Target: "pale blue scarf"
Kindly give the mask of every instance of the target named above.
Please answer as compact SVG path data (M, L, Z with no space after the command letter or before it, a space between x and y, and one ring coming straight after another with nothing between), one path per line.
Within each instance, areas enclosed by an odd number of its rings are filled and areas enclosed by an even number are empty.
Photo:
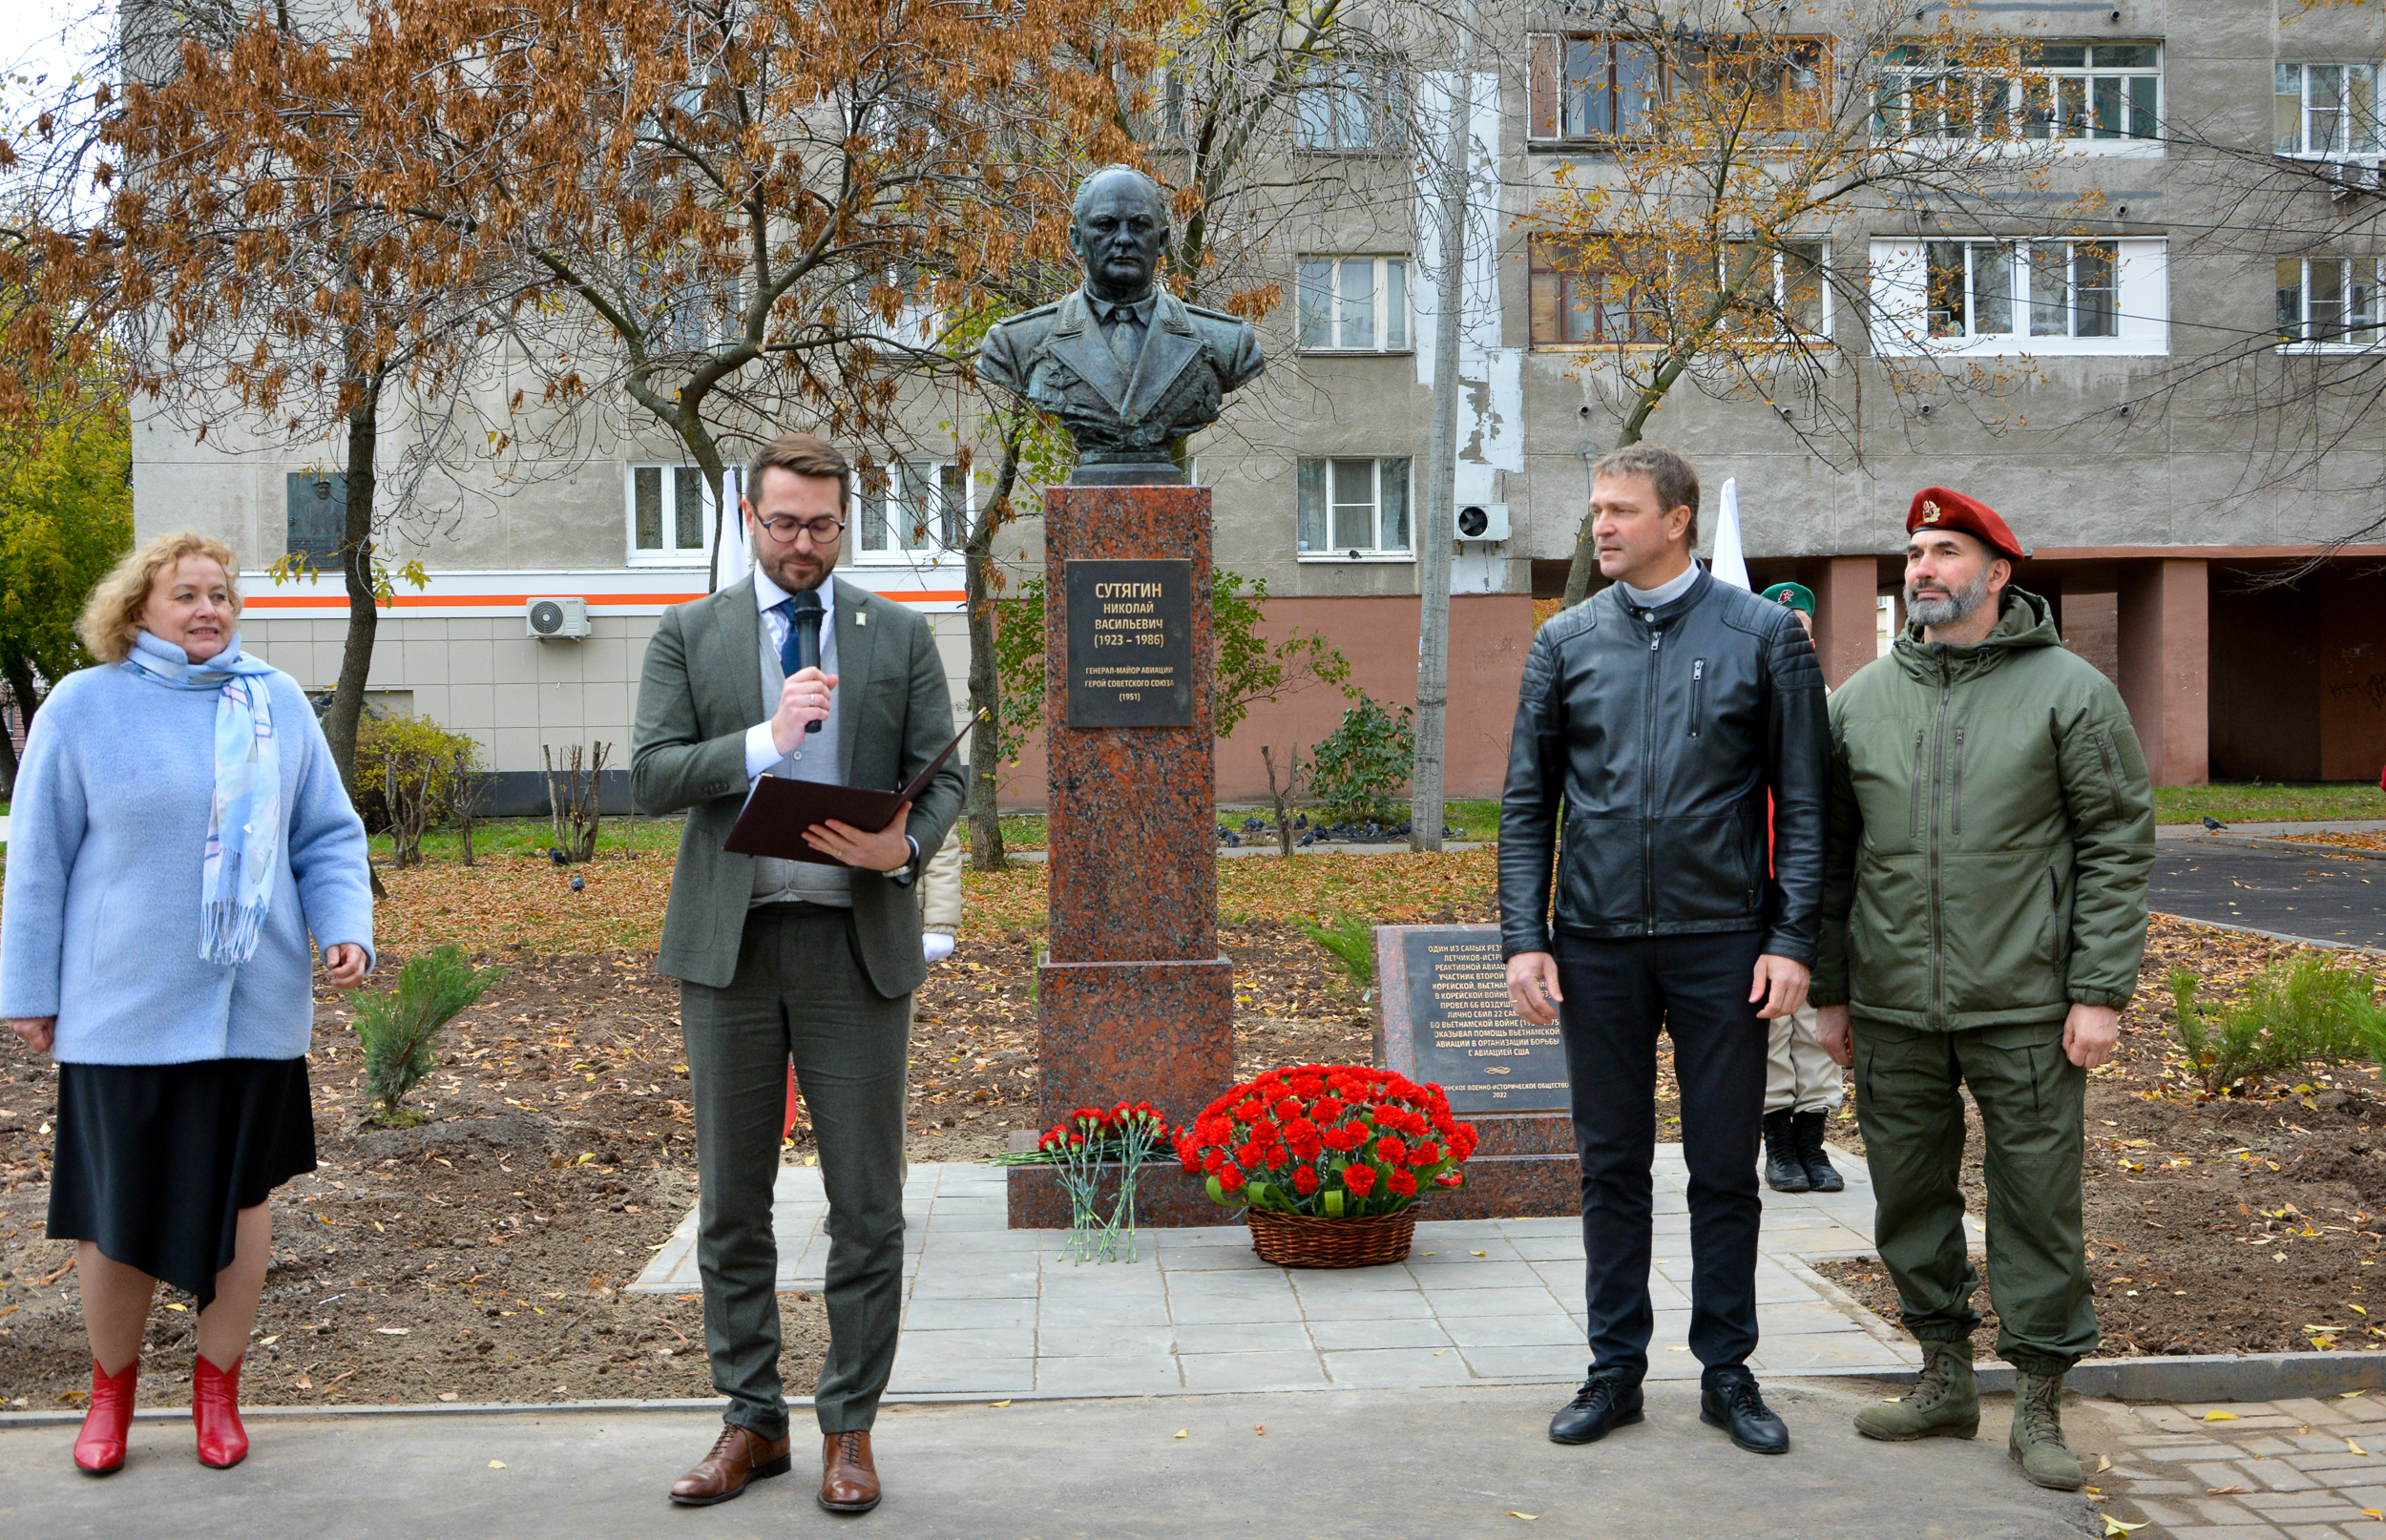
M266 676L275 672L269 664L242 656L237 632L220 654L200 663L190 662L186 651L140 630L121 666L134 675L171 689L218 692L214 735L215 783L204 852L200 958L224 967L247 962L257 947L275 885L282 831L281 783Z

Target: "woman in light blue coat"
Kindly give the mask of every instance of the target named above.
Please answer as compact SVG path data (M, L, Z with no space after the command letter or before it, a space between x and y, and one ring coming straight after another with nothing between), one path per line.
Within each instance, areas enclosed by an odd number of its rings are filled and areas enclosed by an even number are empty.
M238 1413L238 1379L270 1256L269 1191L316 1164L305 1056L313 1022L311 930L334 986L354 988L372 964L366 839L305 696L293 679L240 651L235 556L219 541L186 533L159 536L130 554L94 590L78 630L99 665L59 680L31 725L12 801L4 901L0 901L0 1019L31 1048L59 1063L56 1138L48 1235L78 1241L76 1266L94 1369L91 1404L73 1456L84 1471L102 1476L122 1467L145 1325L158 1279L193 1294L200 1309L192 1400L199 1460L220 1468L239 1463L249 1446Z

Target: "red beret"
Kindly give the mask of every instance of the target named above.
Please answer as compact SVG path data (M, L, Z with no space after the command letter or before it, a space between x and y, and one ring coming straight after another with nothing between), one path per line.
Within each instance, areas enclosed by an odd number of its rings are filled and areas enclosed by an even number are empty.
M1928 487L1916 494L1911 505L1905 528L1910 534L1926 527L1943 530L1957 530L1977 537L2011 559L2020 559L2028 554L2002 518L1985 504L1943 487Z

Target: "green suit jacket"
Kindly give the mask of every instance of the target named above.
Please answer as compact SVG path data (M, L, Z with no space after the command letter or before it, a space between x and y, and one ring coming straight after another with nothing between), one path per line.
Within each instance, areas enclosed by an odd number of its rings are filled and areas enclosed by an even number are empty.
M686 811L658 965L666 975L720 989L734 979L754 880L754 859L722 849L750 785L744 763L744 734L764 718L761 621L750 577L708 596L666 610L645 654L633 742L633 796L648 814ZM898 791L925 767L955 731L944 670L929 623L918 614L834 578L842 781L849 785ZM912 992L925 978L917 896L883 874L855 871L851 886L856 936L870 984L889 999ZM961 809L965 781L957 758L947 761L911 809L906 829L924 856L934 854Z

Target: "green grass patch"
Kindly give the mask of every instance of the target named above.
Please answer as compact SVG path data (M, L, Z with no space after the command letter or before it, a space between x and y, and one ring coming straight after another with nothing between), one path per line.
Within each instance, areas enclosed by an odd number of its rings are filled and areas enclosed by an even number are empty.
M550 852L558 843L551 821L526 818L479 821L472 831L475 860L508 863L525 859L552 863ZM608 816L599 826L597 856L650 855L666 862L674 860L684 821L680 818L628 820ZM426 864L461 864L463 837L452 823L425 832L423 849ZM371 837L371 857L387 870L393 858L391 841L387 834Z
M2226 822L2305 822L2386 819L2386 792L2372 783L2284 783L2254 780L2157 788L2153 792L2158 822L2166 824L2193 824L2208 815Z

